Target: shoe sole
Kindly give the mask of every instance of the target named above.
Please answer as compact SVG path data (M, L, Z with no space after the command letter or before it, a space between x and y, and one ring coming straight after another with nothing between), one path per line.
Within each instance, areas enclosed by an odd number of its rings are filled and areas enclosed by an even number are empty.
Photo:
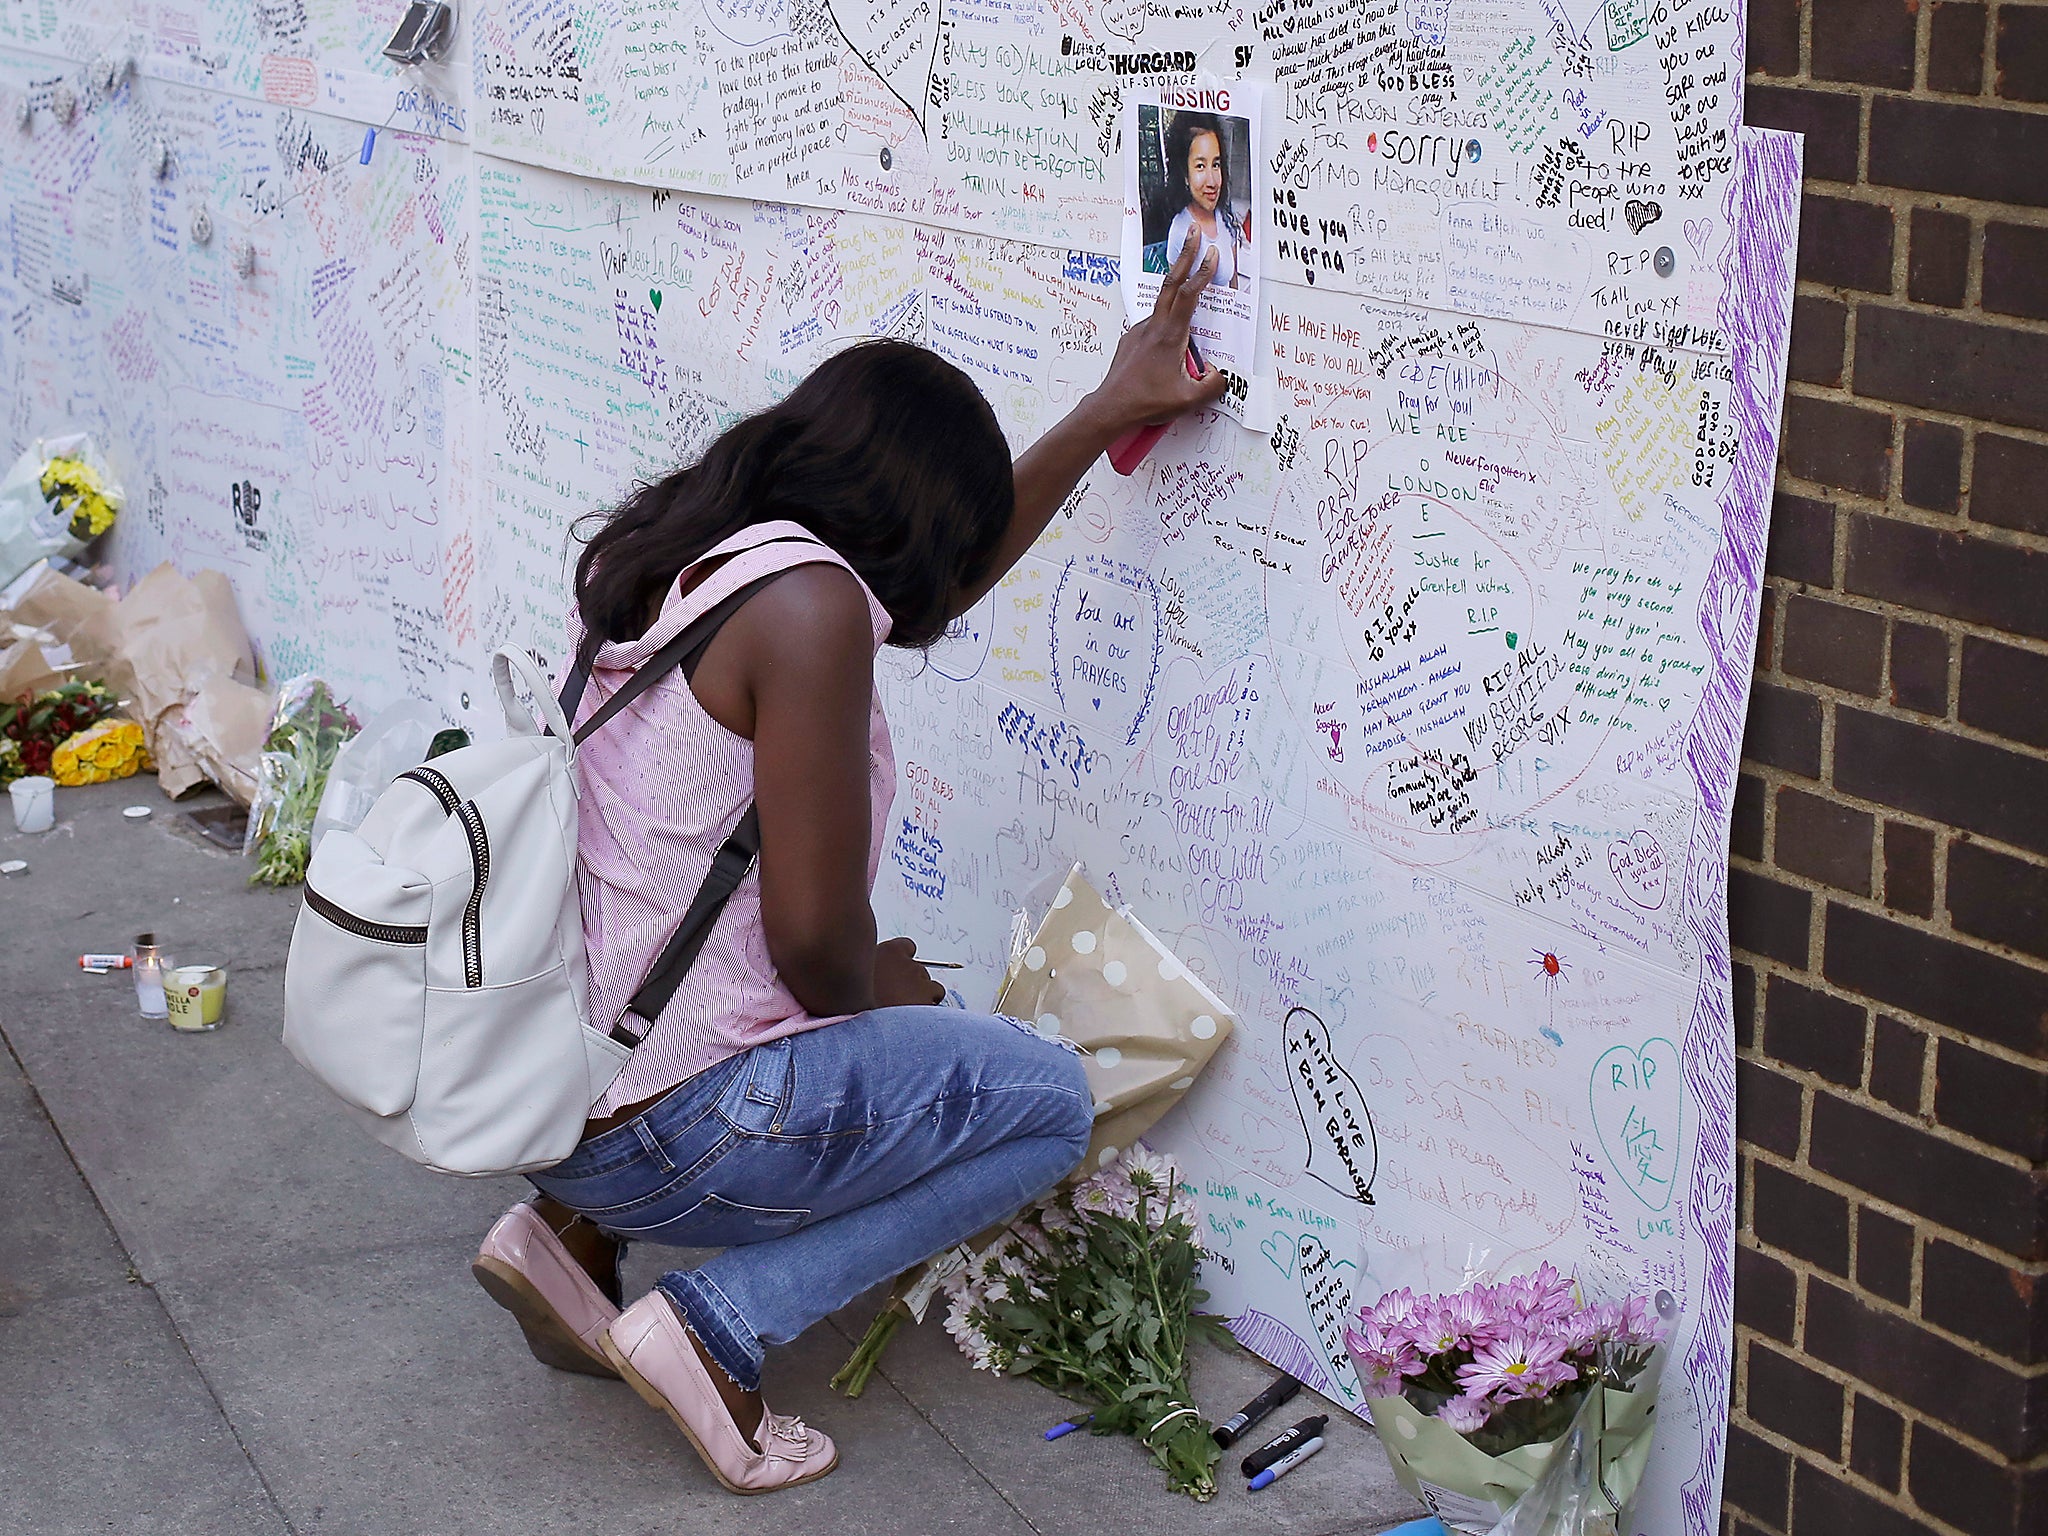
M697 1452L706 1467L720 1484L732 1493L745 1496L776 1492L822 1478L834 1470L840 1461L836 1444L830 1461L816 1470L771 1487L750 1488L737 1485L726 1478L689 1425L659 1389L639 1373L616 1347L608 1333L600 1336L600 1346L615 1372L650 1406L665 1414Z
M562 1320L554 1308L521 1272L491 1255L480 1255L471 1265L473 1276L489 1296L517 1320L533 1357L554 1369L616 1380L619 1374L603 1355L583 1342Z

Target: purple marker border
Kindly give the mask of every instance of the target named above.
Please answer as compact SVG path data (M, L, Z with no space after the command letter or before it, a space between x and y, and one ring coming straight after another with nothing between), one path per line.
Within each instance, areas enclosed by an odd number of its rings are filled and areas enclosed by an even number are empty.
M1700 594L1698 619L1713 665L1694 722L1687 755L1702 806L1689 852L1685 883L1686 919L1700 943L1702 974L1682 1053L1688 1088L1697 1112L1696 1161L1687 1193L1687 1220L1699 1235L1705 1259L1683 1371L1701 1429L1698 1461L1680 1489L1687 1536L1710 1536L1718 1528L1731 1370L1735 1199L1735 1103L1730 950L1726 910L1729 820L1750 685L1787 360L1802 162L1799 136L1732 125L1739 164L1723 205L1734 234L1719 317L1730 344L1730 408L1737 434L1736 458L1721 500L1723 540Z

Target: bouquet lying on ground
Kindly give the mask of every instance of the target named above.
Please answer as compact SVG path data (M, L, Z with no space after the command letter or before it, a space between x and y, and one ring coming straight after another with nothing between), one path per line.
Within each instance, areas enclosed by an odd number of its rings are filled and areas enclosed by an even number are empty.
M69 741L112 715L118 704L108 689L96 682L74 681L0 705L0 786L27 775L50 776L59 750Z
M1513 1531L1565 1536L1608 1529L1632 1496L1647 1458L1664 1342L1676 1309L1667 1293L1615 1302L1584 1303L1574 1282L1546 1263L1533 1274L1494 1283L1476 1282L1453 1294L1424 1296L1397 1289L1361 1311L1345 1339L1365 1387L1373 1417L1399 1478L1455 1531L1493 1532L1530 1492L1548 1511L1540 1521L1514 1524ZM1555 1513L1565 1480L1581 1481L1568 1521Z
M303 676L288 681L281 689L259 766L257 791L251 808L246 846L255 848L258 863L250 882L277 885L303 882L311 853L311 833L329 771L343 745L356 734L360 724L317 677Z
M1122 1160L1075 1187L1060 1190L1017 1218L994 1244L943 1283L951 1304L945 1326L977 1369L1028 1376L1093 1408L1092 1432L1133 1434L1151 1452L1173 1489L1204 1501L1215 1495L1218 1449L1209 1423L1191 1406L1186 1345L1193 1328L1222 1326L1193 1312L1207 1296L1194 1285L1197 1260L1193 1202L1168 1161L1134 1148Z

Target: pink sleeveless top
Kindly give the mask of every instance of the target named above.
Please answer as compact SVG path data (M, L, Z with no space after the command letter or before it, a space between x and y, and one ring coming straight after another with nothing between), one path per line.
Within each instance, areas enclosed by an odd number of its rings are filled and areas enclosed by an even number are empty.
M715 853L754 797L753 745L710 718L678 669L647 690L585 744L576 759L580 783L578 878L590 983L590 1019L607 1029L623 1011L702 883ZM750 1047L838 1020L810 1016L781 982L767 950L756 870L747 875L724 908L682 986L591 1113L595 1118L656 1095ZM636 641L603 645L578 711L578 722L596 710L636 668L696 617L759 576L809 563L847 563L795 523L773 521L741 531L702 557L733 557L683 597L681 573L654 624ZM870 888L876 877L895 784L895 763L878 694L870 708L871 790ZM864 583L877 649L893 623ZM570 655L583 643L580 615L571 610Z

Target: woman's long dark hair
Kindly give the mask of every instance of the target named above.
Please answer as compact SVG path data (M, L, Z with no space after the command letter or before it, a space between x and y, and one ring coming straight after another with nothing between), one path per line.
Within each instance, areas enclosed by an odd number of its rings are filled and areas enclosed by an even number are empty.
M819 366L776 406L735 424L715 440L696 463L637 489L590 538L576 566L576 597L586 630L616 641L639 637L678 574L727 537L751 525L784 519L801 525L847 561L894 620L889 644L922 649L942 637L956 590L983 575L1014 510L1011 455L993 412L967 374L925 348L890 339L848 347Z
M1171 192L1170 205L1173 214L1190 205L1193 199L1188 172L1188 158L1194 139L1203 134L1215 135L1221 166L1221 189L1218 202L1219 216L1228 221L1230 215L1232 186L1229 155L1225 152L1226 141L1220 121L1215 115L1205 112L1173 111L1167 133L1166 146L1167 168Z

